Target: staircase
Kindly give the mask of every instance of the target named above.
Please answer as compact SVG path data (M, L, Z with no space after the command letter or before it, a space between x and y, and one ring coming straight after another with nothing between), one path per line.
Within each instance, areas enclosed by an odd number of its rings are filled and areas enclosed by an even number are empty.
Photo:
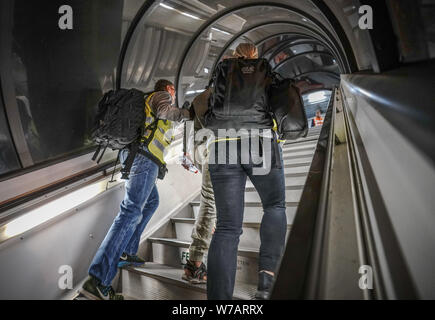
M188 257L188 250L191 240L192 229L199 211L199 198L173 217L169 225L171 232L176 237L149 237L147 241L152 253L149 261L142 267L132 267L121 270L122 294L130 299L151 300L202 300L207 298L205 285L192 285L182 279L183 272L183 265ZM239 300L253 300L256 290L258 259L258 255L260 244L259 230L263 212L259 196L249 179L246 188L243 233L240 239L234 299ZM311 164L317 143L321 128L317 127L310 130L308 137L290 142L284 146L283 153L285 169L286 193L288 229L287 237L290 230Z

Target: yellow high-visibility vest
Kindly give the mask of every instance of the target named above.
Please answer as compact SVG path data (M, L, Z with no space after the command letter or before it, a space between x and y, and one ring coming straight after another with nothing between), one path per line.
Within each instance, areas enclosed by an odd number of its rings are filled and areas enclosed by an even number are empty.
M322 126L324 122L324 119L322 117L318 118L317 117L315 118L314 119L315 126Z
M169 132L172 128L172 122L168 120L162 120L157 118L154 113L149 103L151 99L155 93L149 95L145 101L145 114L146 114L144 134L141 141L143 143L147 146L148 150L156 159L160 161L162 165L166 165L164 158L164 152L167 147L173 142L174 138L172 134L169 136L170 132Z
M278 135L278 125L275 119L273 119L274 127L273 126L273 131L277 133ZM277 139L277 142L280 143L284 143L287 141L285 140Z

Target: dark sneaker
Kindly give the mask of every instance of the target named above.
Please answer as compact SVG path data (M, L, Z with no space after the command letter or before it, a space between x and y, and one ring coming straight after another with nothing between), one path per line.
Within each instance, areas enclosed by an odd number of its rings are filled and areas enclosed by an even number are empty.
M118 264L118 268L121 268L131 266L141 266L145 264L147 262L136 255L132 256L131 256L124 253L121 257Z
M111 286L106 287L99 284L99 281L95 278L91 276L84 284L80 292L84 296L89 299L94 300L124 300L123 296L119 294L116 294Z
M185 272L182 277L183 280L188 281L192 284L203 284L207 283L207 272L206 267L204 263L203 264L202 262L200 267L196 267L194 263L189 260L187 260L187 262L184 268L184 272Z
M273 286L274 278L273 276L265 272L260 272L259 275L259 279L257 291L255 297L255 299L260 300L268 300L270 297L271 291Z

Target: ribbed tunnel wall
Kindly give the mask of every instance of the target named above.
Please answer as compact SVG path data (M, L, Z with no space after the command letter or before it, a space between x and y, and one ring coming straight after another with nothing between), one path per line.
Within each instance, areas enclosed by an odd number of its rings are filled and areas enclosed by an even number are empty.
M208 85L213 69L220 60L229 56L240 42L251 42L258 46L260 55L270 62L275 71L286 77L295 78L309 93L332 89L340 85L341 76L355 73L368 74L399 68L401 64L428 60L434 57L434 42L415 36L435 28L429 22L432 10L430 5L421 5L424 23L402 24L396 19L384 29L399 35L398 40L382 38L377 33L358 28L359 7L368 1L346 0L268 1L232 0L171 0L165 1L121 0L70 1L75 17L73 30L63 31L57 28L59 7L69 1L52 0L48 1L5 0L0 2L0 78L1 88L0 111L0 227L42 202L74 183L78 185L103 178L113 166L115 153L107 153L100 166L89 160L94 149L90 137L92 122L102 93L116 87L117 82L122 87L151 91L156 80L166 78L177 84L177 104L190 101ZM384 132L386 137L394 135L395 141L416 144L414 160L425 168L418 175L421 179L410 178L414 189L424 191L423 186L431 186L431 174L425 174L433 165L433 130L427 121L434 115L425 91L434 80L425 74L423 83L411 70L388 75L390 81L404 92L403 75L409 76L420 97L418 105L406 99L393 103L394 89L386 88L387 96L370 94L375 91L370 77L361 79L362 91L345 90L351 110L356 116L357 126L368 142L380 138L367 133L367 122L375 131L377 122L384 129L384 122L376 118L379 114L391 124L392 131ZM67 238L57 241L58 251L67 247L74 235L68 233L80 228L80 223L85 223L101 237L116 211L112 202L103 201L98 214L92 218L76 219L70 228L54 223L50 225L54 238L42 236L41 242L32 242L32 237L16 238L1 243L0 264L11 256L10 248L21 243L21 250L32 253L30 258L43 260L49 253L34 255L43 247L49 247L56 236L67 232ZM410 267L413 274L426 271L411 253L433 239L423 237L411 242L405 231L396 244L396 249L406 248L405 257L400 257L404 269ZM174 175L161 187L176 194L175 201L165 206L166 212L174 209L187 194L173 187L180 172L174 168ZM414 221L413 232L421 225L430 225L432 221L428 213L429 193L423 192L420 198L424 205ZM47 259L52 265L36 264L28 279L52 278L58 263ZM371 162L384 182L394 176L396 171L383 170L376 157L384 151L370 143ZM393 205L395 195L394 184L381 184L379 194L388 199L387 208L400 209L400 201ZM418 13L411 6L394 4L384 13L393 15L405 11L412 17ZM85 254L71 264L86 265L99 244L93 239ZM421 277L411 286L423 296L430 296L431 290ZM326 110L329 101L312 103L305 97L309 117L318 109ZM19 282L26 268L2 278L2 283ZM395 225L388 230L400 233L404 230L403 220L395 217ZM56 290L39 291L46 298L57 298L63 293ZM401 130L397 127L409 120L411 130ZM86 270L78 268L77 281L85 276ZM44 224L32 232L41 234L48 225ZM360 97L356 107L352 97L357 92ZM399 161L395 168L406 168L406 162ZM198 181L191 181L193 189L199 187ZM423 251L429 254L432 247L428 244ZM98 226L100 218L105 221L105 227ZM110 198L111 191L99 196ZM400 48L388 51L398 43ZM359 87L349 83L349 88ZM117 200L122 192L117 190ZM383 85L375 81L380 89Z

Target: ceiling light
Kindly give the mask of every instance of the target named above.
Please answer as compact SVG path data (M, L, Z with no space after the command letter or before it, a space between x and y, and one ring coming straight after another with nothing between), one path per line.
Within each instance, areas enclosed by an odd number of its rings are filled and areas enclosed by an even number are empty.
M312 93L307 96L308 100L308 102L312 104L322 102L327 100L328 99L326 95L326 91L320 91Z
M198 17L184 12L183 12L181 12L182 15L192 18L196 20L203 20Z
M227 32L214 27L210 28L215 31L217 31L227 35L231 35L231 34Z
M160 3L160 6L169 10L175 11L180 14L193 19L198 20L204 20L200 18L191 14L181 11L170 6L162 3Z
M167 9L171 10L175 10L175 8L174 8L162 3L160 3L160 7L161 6Z

